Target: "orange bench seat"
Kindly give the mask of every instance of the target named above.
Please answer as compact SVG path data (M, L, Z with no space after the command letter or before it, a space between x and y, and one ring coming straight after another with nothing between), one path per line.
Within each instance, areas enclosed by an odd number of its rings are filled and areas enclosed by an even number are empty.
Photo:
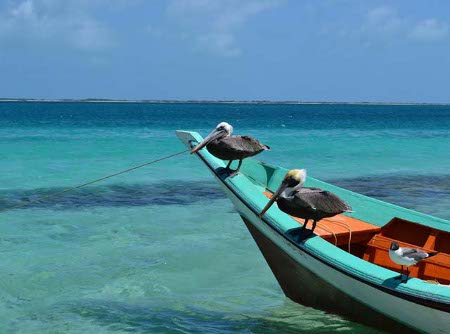
M355 243L367 242L376 234L380 232L381 228L363 221L340 214L330 218L325 218L317 222L316 228L314 232L319 236L331 243L340 246L348 244L350 240L352 244ZM304 221L303 219L291 216L295 220L300 224L303 225ZM267 192L263 192L266 197L271 198L272 194ZM310 220L308 227L312 227L312 223Z
M398 218L394 218L382 228L380 233L374 236L367 244L363 257L363 259L370 262L395 271L400 272L401 267L390 260L389 255L389 249L392 242L397 241L401 247L415 248L430 252L437 251L438 254L428 259L423 260L416 265L409 268L411 277L416 277L425 280L429 280L436 281L442 284L450 284L450 258L449 249L450 233L410 221Z
M389 253L391 242L396 241L402 247L417 248L428 252L439 251L437 255L420 262L415 266L409 266L410 276L443 284L450 284L450 233L399 218L394 218L382 228L354 218L343 215L336 216L318 221L315 233L329 242L339 246L344 246L351 243L351 252L366 261L400 273L401 267L390 260ZM302 225L305 220L291 216L295 220ZM264 191L265 196L269 198L273 195Z
M363 256L364 260L394 271L400 272L401 266L391 261L389 255L389 249L392 241L395 241L399 243L400 247L417 248L429 252L435 251L433 249L421 247L394 239L378 234L371 239L367 245L366 251ZM419 262L416 266L409 266L410 276L426 280L436 281L441 284L450 284L450 255L445 253L440 253L428 259Z

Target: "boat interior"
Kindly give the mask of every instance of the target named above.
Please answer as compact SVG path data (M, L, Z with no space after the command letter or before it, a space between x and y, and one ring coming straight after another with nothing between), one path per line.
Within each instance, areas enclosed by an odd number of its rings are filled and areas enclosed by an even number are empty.
M415 266L409 267L410 277L414 277L434 283L448 285L450 284L450 233L429 227L410 221L398 218L394 218L381 227L344 215L338 215L331 218L327 218L317 222L315 233L327 241L348 252L364 260L394 271L400 272L400 266L392 262L389 257L389 248L392 241L397 241L401 247L417 248L427 252L438 251L437 255L420 262ZM303 220L292 216L302 226ZM271 197L272 193L264 192L267 197Z
M409 267L410 277L418 278L435 284L450 285L450 233L414 222L396 217L394 213L385 223L379 222L375 224L348 216L343 214L318 221L315 233L331 244L364 260L380 266L400 273L401 267L390 260L389 255L389 249L392 241L397 241L401 247L417 248L428 252L437 251L438 254L415 265ZM277 188L286 174L286 170L252 159L246 159L242 165L241 172L262 191L265 196L269 198L273 195L273 189ZM300 229L304 220L293 217L299 224L299 228L294 230Z

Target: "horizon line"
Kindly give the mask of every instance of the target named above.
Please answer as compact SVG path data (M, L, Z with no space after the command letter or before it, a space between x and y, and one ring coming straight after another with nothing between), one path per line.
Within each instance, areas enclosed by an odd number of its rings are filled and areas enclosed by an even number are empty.
M450 105L450 102L393 102L371 101L306 101L284 100L218 100L182 99L117 99L95 98L82 98L78 99L68 98L55 99L41 98L0 98L0 102L46 102L87 103L146 103L175 104L224 104L275 104L300 105L329 104L333 104L337 105L341 104L358 105Z

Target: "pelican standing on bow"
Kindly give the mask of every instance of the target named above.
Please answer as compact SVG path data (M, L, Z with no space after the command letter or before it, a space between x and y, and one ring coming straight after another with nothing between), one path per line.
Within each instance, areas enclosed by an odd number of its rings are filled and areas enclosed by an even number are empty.
M310 234L312 234L318 221L324 218L331 217L341 213L351 211L351 207L339 197L328 191L317 188L313 188L303 187L306 180L306 170L292 170L287 173L278 189L258 216L262 217L276 200L280 210L290 215L300 218L305 219L301 232L305 230L309 220L313 220L313 225Z
M229 175L231 177L235 176L238 172L242 164L243 159L256 155L270 148L252 137L236 135L231 136L233 129L231 125L225 122L221 122L204 140L191 150L191 154L200 150L206 146L209 153L218 158L224 160L230 160L225 169L231 170L230 169L231 162L235 160L239 160L238 168Z

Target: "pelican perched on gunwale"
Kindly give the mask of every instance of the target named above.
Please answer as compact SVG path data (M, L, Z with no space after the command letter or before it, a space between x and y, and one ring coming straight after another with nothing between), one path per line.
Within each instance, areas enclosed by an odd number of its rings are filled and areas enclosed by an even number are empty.
M204 140L191 150L191 154L200 150L206 146L209 152L216 157L223 160L229 160L229 162L225 169L231 170L230 169L231 162L235 160L240 160L237 169L229 175L231 177L237 174L241 166L243 159L256 155L266 150L271 150L268 146L264 145L254 138L246 136L235 135L231 136L233 129L231 125L225 122L221 122Z
M317 188L302 187L306 180L306 170L302 169L300 170L292 170L287 173L278 189L258 216L262 217L265 213L273 204L276 200L280 210L288 214L305 220L301 232L305 230L309 220L313 220L313 225L310 233L312 234L318 221L324 218L331 217L341 213L351 211L351 207L336 195L328 191Z

